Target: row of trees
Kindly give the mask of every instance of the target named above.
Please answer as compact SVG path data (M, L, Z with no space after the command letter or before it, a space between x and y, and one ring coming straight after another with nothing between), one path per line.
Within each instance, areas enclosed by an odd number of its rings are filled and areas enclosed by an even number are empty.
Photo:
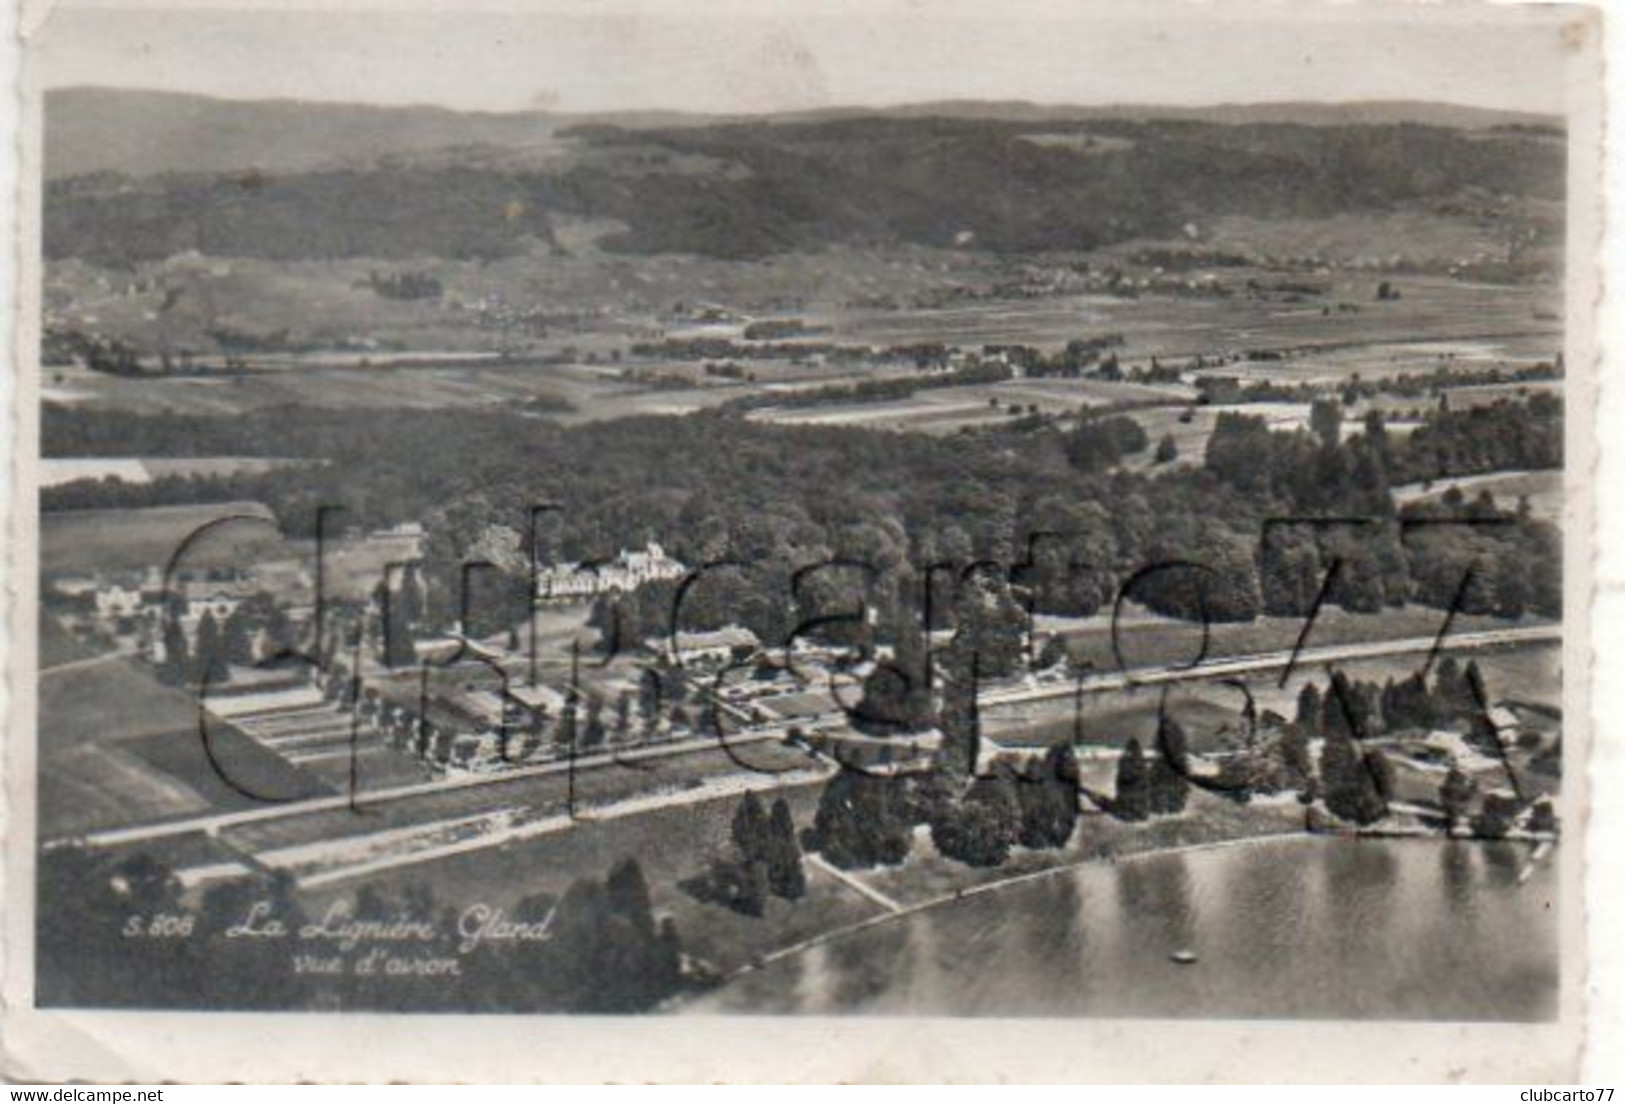
M1416 672L1401 681L1390 678L1383 683L1350 678L1344 671L1334 671L1324 692L1313 682L1305 683L1298 695L1294 725L1299 731L1313 735L1338 735L1358 740L1381 734L1428 730L1465 724L1467 738L1489 752L1498 751L1493 729L1484 715L1489 703L1484 681L1476 660L1463 665L1447 654L1438 661L1431 686L1422 672Z
M1393 511L1386 494L1389 486L1490 472L1553 469L1562 465L1562 402L1554 394L1538 393L1521 400L1503 399L1490 404L1452 409L1444 402L1407 436L1389 434L1381 410L1367 411L1360 432L1343 441L1343 407L1336 399L1322 398L1311 403L1309 430L1272 431L1263 417L1221 410L1206 449L1205 467L1225 483L1301 509L1362 507L1371 499Z
M429 708L437 696L432 683L436 676L467 680L468 668L449 668L420 685L417 693L403 701L398 694L388 698L376 686L357 686L347 663L337 660L317 679L329 703L343 710L354 710L361 723L381 731L392 747L414 755L435 766L468 765L466 756L478 753L499 756L509 765L599 751L612 744L623 746L652 740L663 730L718 732L715 711L687 698L686 680L665 677L682 669L662 666L645 668L637 698L625 691L612 700L571 686L556 712L543 704L525 705L505 696L503 718L495 725L442 708ZM489 732L496 737L494 748L458 739ZM490 688L497 692L502 684L493 679Z
M1160 723L1157 755L1148 757L1137 739L1132 737L1128 739L1118 760L1115 793L1104 805L1111 814L1121 820L1133 822L1146 820L1154 816L1178 814L1184 810L1190 789L1185 772L1189 770L1184 733L1176 720L1165 716Z
M245 619L234 613L225 618L223 624L215 619L212 612L206 610L199 616L194 639L189 641L178 614L172 613L165 617L161 630L162 652L156 671L162 681L175 686L217 685L230 681L230 664L249 665L255 661L254 650Z
M225 617L217 619L212 610L203 609L189 637L183 623L184 606L178 602L152 615L158 617L157 635L159 646L156 658L157 674L163 682L176 686L216 685L231 681L231 666L248 667L293 647L296 635L286 610L266 593L256 593L237 603Z
M737 413L769 407L803 407L852 402L876 402L903 399L923 390L1002 382L1011 378L1012 370L1005 363L973 361L956 368L923 376L869 378L853 383L835 383L789 391L770 391L738 397L725 404L726 410Z

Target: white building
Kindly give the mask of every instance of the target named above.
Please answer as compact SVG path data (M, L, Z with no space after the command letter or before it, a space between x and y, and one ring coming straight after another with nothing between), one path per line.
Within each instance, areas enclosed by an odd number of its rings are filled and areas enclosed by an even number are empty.
M253 586L244 579L235 578L227 580L200 580L183 582L175 587L182 604L180 621L190 637L194 635L203 615L208 614L218 625L235 612L245 599L253 593Z
M138 616L149 603L156 600L156 596L139 584L126 584L118 582L111 582L94 590L96 616L103 621Z
M688 570L682 563L668 556L658 543L650 542L643 551L623 551L606 563L571 563L552 565L537 573L537 596L544 600L561 600L592 597L613 592L628 592L653 581L677 579Z

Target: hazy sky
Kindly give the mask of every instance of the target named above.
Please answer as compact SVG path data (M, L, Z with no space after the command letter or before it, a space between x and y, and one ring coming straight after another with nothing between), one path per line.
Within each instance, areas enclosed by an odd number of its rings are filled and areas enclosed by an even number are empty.
M88 84L196 91L235 97L283 97L383 103L425 103L498 110L538 107L574 112L649 108L745 112L967 98L1083 104L1134 103L1194 104L1294 100L1417 99L1548 112L1564 109L1564 29L1559 11L1454 5L1428 9L1298 3L1160 6L940 0L802 0L798 3L606 0L590 5L564 0L514 15L516 0L497 11L464 1L455 15L434 13L423 0L373 0L373 10L317 11L271 0L166 8L141 0L87 6L63 0L36 31L43 80L50 86Z

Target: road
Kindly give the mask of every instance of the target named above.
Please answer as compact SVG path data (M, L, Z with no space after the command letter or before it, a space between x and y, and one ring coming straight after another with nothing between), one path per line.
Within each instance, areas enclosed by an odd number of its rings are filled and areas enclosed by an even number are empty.
M625 749L577 757L573 764L567 759L481 774L469 774L359 792L354 801L369 806L460 789L565 773L573 769L581 771L632 761L646 760L719 748L719 740L710 736L648 747ZM352 795L345 793L281 802L251 809L223 812L158 823L103 830L85 835L82 842L94 847L118 845L198 832L211 834L230 827L309 814L349 809ZM728 747L775 738L783 739L783 730L761 730L728 735Z
M1090 693L1283 669L1291 662L1291 649L1206 661L1195 667L1179 666L1143 668L1091 675L1079 680L999 688L979 695L979 702L983 707L1071 697L1078 693ZM1555 624L1447 635L1441 643L1434 636L1307 647L1298 655L1296 667L1307 668L1322 664L1430 652L1437 644L1441 651L1458 651L1519 644L1561 642L1563 626Z
M1093 675L1078 681L996 688L979 695L983 707L1071 697L1075 695L1281 669L1291 661L1289 649L1204 662L1196 667L1156 667ZM465 775L361 792L355 799L371 806L459 789L607 767L623 762L658 758L724 746L716 737L703 737L656 746L621 750L526 766L490 773ZM210 834L235 826L349 808L351 795L337 794L151 824L104 830L86 835L82 841L92 847L114 846L200 832ZM1435 646L1435 637L1423 637L1398 640L1306 647L1298 657L1298 666L1408 654L1425 654ZM1440 646L1442 650L1457 651L1517 644L1561 641L1562 625L1544 625L1449 635ZM726 747L785 738L789 723L748 728L726 736ZM840 720L840 713L798 718L795 723L805 729Z

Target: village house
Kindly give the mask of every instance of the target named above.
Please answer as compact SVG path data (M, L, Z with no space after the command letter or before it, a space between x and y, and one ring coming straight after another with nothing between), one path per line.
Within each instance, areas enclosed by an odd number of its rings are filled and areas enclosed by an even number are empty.
M109 622L122 618L136 618L148 607L156 605L161 595L161 588L150 587L143 583L129 583L112 581L94 589L94 595L96 616L100 621Z
M173 614L190 643L195 642L200 624L206 614L220 626L250 597L261 589L253 578L241 572L221 568L180 572L168 580L167 588L163 574L156 566L140 570L58 578L52 584L54 595L67 601L100 632L135 637L138 650L154 659L163 659L161 638L164 625Z
M198 625L207 613L218 623L229 617L255 591L253 585L245 579L219 580L206 580L183 582L177 588L181 602L181 622L189 637L195 633Z

